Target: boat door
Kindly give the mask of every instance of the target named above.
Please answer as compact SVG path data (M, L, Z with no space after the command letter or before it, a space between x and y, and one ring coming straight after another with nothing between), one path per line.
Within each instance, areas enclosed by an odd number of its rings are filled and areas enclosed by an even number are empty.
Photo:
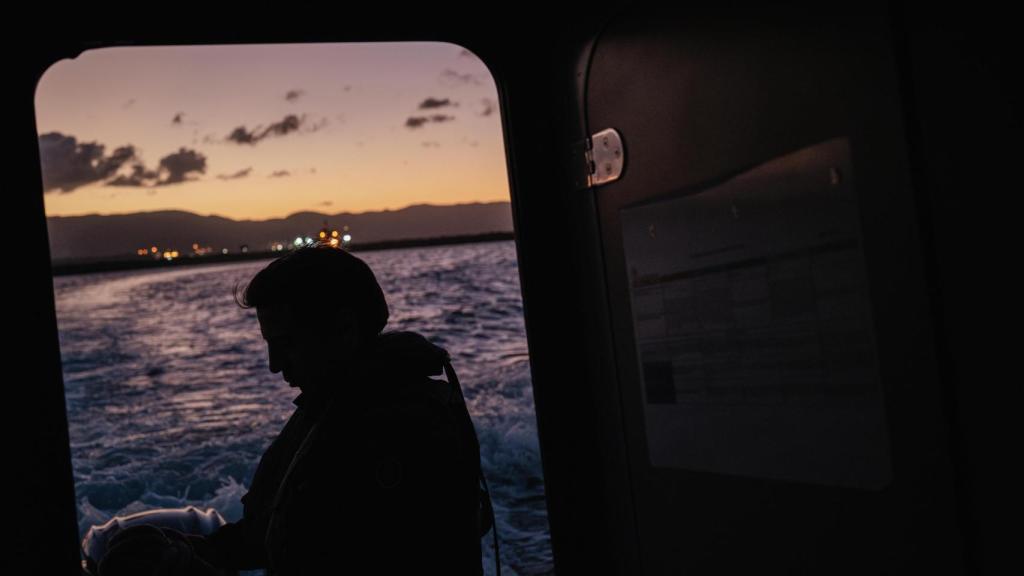
M580 172L576 194L593 196L593 239L603 259L593 278L607 287L605 306L592 312L609 322L631 505L637 546L629 570L636 574L779 572L831 573L959 571L963 552L954 521L953 484L931 338L898 84L885 11L841 15L788 11L742 17L696 15L667 19L625 14L611 20L584 55L578 104L586 126L577 150Z

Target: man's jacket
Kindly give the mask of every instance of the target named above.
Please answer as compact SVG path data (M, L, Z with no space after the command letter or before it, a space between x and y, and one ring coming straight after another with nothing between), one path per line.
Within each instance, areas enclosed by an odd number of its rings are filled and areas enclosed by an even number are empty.
M244 518L219 529L196 549L213 563L229 569L268 568L271 574L330 574L364 570L374 574L439 573L481 575L480 533L479 446L458 385L433 378L444 371L448 353L412 332L393 332L380 335L361 358L359 376L324 395L301 394L296 400L297 409L259 462L249 491L243 498Z

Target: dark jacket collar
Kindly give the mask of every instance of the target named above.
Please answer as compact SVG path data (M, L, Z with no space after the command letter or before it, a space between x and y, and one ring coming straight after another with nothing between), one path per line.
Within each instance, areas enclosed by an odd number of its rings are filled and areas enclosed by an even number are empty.
M443 372L445 363L449 358L448 352L443 348L433 344L420 334L408 331L394 331L381 334L374 338L359 356L359 366L353 370L351 380L317 390L303 391L292 401L296 406L315 416L321 414L331 402L335 395L342 394L349 398L370 398L388 395L397 386L413 384L431 376L440 376Z

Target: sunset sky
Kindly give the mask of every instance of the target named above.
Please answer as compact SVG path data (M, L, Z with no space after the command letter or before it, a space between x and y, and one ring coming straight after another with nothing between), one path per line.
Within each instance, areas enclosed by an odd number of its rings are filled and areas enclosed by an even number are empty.
M309 210L330 213L395 209L418 203L447 204L509 200L509 194L496 87L483 62L460 46L438 43L335 44L109 48L85 52L76 59L58 62L44 74L35 96L47 215L115 214L172 209L243 219L269 219Z

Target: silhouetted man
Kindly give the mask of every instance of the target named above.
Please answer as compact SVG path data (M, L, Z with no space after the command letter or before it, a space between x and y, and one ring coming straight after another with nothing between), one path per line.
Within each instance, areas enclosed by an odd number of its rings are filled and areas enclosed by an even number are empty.
M270 370L301 390L293 415L261 458L248 493L243 497L244 517L207 537L189 536L195 551L209 563L227 570L264 568L273 574L335 574L364 568L368 574L481 574L480 535L479 446L446 352L412 332L382 333L389 312L382 290L366 263L343 250L326 247L302 248L271 263L250 281L239 304L256 309L261 331L268 345ZM446 372L449 382L429 378Z

